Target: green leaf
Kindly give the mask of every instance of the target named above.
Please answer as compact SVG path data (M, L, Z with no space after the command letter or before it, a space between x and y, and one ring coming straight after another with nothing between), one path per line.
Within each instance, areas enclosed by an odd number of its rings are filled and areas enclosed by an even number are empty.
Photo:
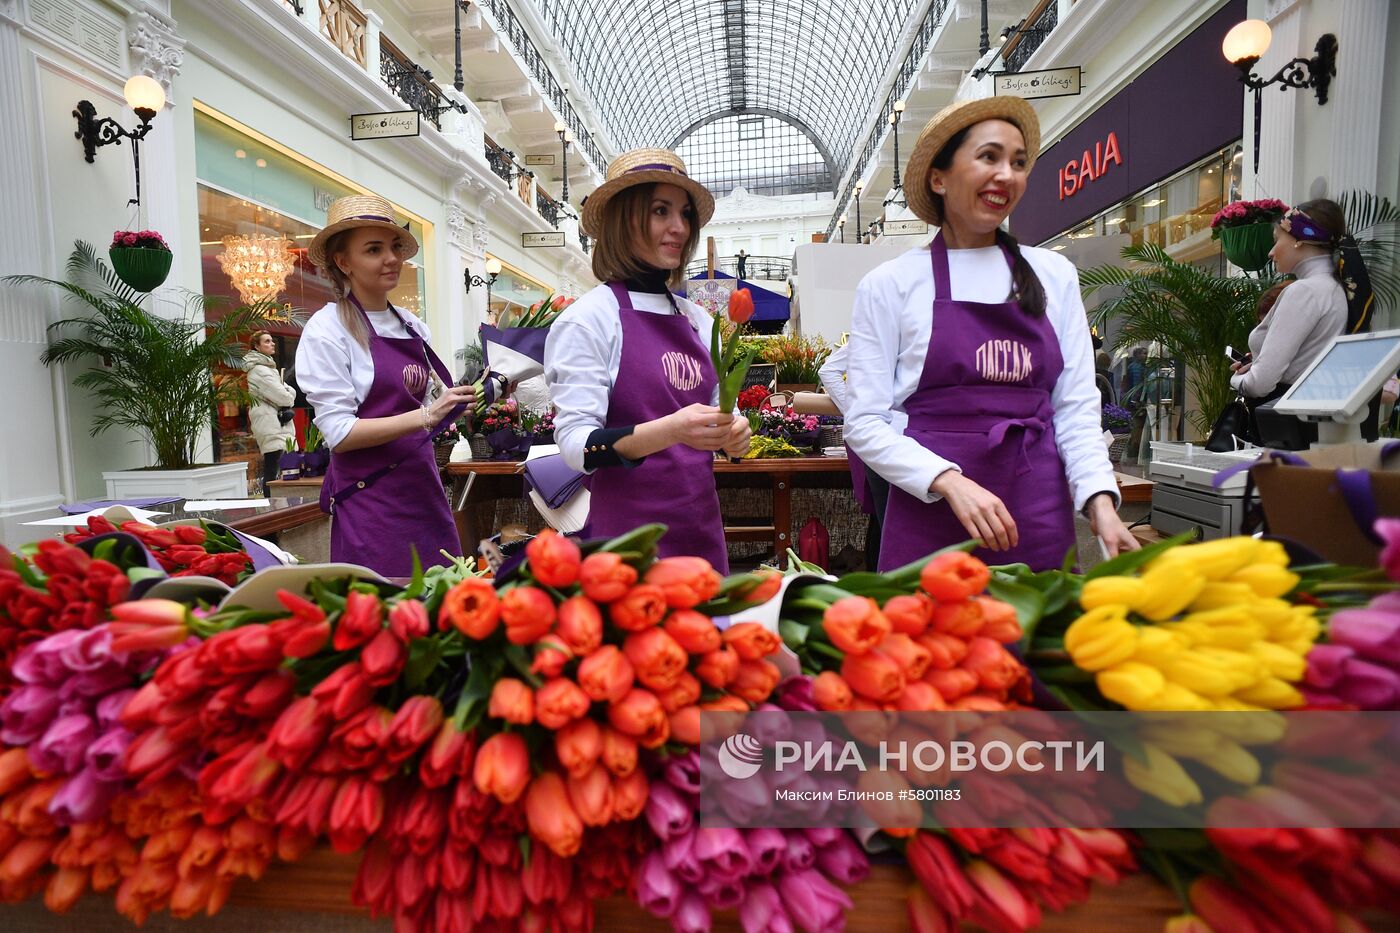
M784 618L779 621L779 633L785 645L794 652L799 653L806 647L809 630L809 626Z
M404 685L410 693L416 693L427 681L442 660L443 645L436 637L414 639L409 643L408 657L404 669Z
M415 544L411 544L411 565L412 569L410 582L404 591L404 598L417 599L426 591L426 579L421 561Z
M1085 576L1086 581L1102 577L1127 575L1154 559L1167 549L1194 541L1194 533L1188 531L1174 536L1168 539L1148 545L1136 551L1127 551L1110 560L1096 565Z

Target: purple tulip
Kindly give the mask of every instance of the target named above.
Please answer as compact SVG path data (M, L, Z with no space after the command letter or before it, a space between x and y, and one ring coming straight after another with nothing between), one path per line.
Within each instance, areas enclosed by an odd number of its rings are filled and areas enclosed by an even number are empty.
M694 856L694 844L696 840L696 832L692 831L677 835L662 843L661 851L666 868L682 880L690 884L696 884L705 877L706 870Z
M110 631L106 625L83 632L79 637L68 642L58 653L59 658L65 667L72 671L79 672L92 671L107 666L118 666L111 657L110 649L111 639Z
M62 716L53 721L42 737L29 748L30 761L35 770L59 774L73 774L82 765L86 750L96 737L96 725L90 716L83 714Z
M817 871L784 873L778 880L777 887L790 918L807 933L828 933L845 929L845 912L853 906L851 899Z
M726 878L738 878L748 876L752 867L752 859L743 837L737 829L720 827L703 827L697 830L693 856L709 871Z
M801 872L812 868L816 860L815 848L805 835L793 833L787 835L786 840L787 845L783 860L785 868L790 872Z
M727 821L740 825L751 825L764 822L760 817L768 813L774 806L773 795L763 780L756 777L750 780L729 780L724 783L723 790L715 792L718 799L709 801L709 806L718 805Z
M94 821L103 815L122 788L123 783L101 780L91 768L84 768L66 781L50 800L48 810L56 823L67 826Z
M1347 664L1345 677L1333 690L1344 701L1364 710L1392 710L1400 707L1400 674L1388 668L1359 659L1353 659Z
M65 700L81 698L90 701L112 692L129 686L132 681L132 676L119 667L105 666L97 669L68 676L59 687L60 697Z
M1400 667L1400 612L1377 609L1373 603L1371 607L1348 609L1336 612L1331 618L1328 629L1328 642L1353 648L1358 653L1369 659L1388 665Z
M667 783L653 782L648 799L645 812L648 823L657 836L664 841L677 835L689 832L693 828L695 812L693 804Z
M709 933L711 926L710 910L702 899L694 893L687 893L681 900L675 911L670 917L673 929L679 933Z
M685 794L700 794L701 780L699 757L696 752L692 751L684 755L671 758L667 763L663 772L666 781L673 787Z
M56 691L45 685L30 684L14 692L0 706L0 741L10 746L27 746L40 737L48 727L60 704L60 699Z
M793 927L776 889L768 883L758 883L750 885L738 912L740 922L745 933L792 933Z
M676 878L666 869L659 852L653 851L645 857L638 868L636 876L637 900L642 907L654 916L666 918L671 916L676 910L681 896L681 890Z
M1344 677L1347 665L1355 656L1355 652L1349 647L1331 644L1320 644L1312 647L1307 655L1307 667L1305 675L1305 685L1325 690L1332 688Z
M811 827L802 831L817 849L833 844L841 837L845 835L845 830L833 827Z
M125 780L126 774L121 762L123 753L134 737L133 733L124 728L118 727L104 733L86 749L85 758L87 765L101 780L117 782Z
M818 850L817 855L817 864L822 872L841 884L848 885L863 881L870 873L870 863L864 851L845 833L841 833L834 843Z
M1374 525L1374 530L1385 542L1380 554L1380 565L1391 579L1400 581L1400 519L1394 518L1379 518Z
M49 636L29 646L21 652L12 665L12 674L24 683L54 683L62 680L68 671L61 658L61 654L65 648L82 637L86 633L79 629L69 629Z
M774 698L778 706L787 711L816 712L817 708L814 697L814 681L804 675L783 680L775 691Z
M745 831L745 839L753 864L753 872L758 875L768 876L781 865L786 851L787 843L783 830L769 828L760 828Z
M743 879L727 879L717 875L709 875L699 884L698 889L707 904L718 911L737 908L744 898L745 886Z
M98 700L95 709L96 717L100 728L105 731L119 724L121 714L128 702L137 692L133 687L128 689L115 691L104 696Z

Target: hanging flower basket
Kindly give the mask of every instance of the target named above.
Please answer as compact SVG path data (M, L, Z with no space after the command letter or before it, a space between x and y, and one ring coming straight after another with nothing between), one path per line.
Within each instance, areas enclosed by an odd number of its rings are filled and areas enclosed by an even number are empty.
M153 231L117 231L114 235L109 254L114 271L131 288L140 292L149 292L161 285L168 276L174 257L161 236Z
M1219 235L1224 253L1231 263L1245 271L1256 272L1264 268L1269 262L1269 254L1273 241L1273 224L1268 222L1221 228Z

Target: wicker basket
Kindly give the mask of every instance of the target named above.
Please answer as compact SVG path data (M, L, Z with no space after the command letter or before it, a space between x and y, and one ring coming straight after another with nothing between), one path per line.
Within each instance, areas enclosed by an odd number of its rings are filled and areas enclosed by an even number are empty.
M473 460L491 460L494 456L494 451L490 444L483 435L471 435L469 438L469 446Z
M826 425L819 428L817 447L821 449L844 446L844 425Z
M1121 462L1123 457L1127 450L1128 443L1131 435L1127 434L1113 435L1113 440L1109 448L1109 453L1110 461L1114 463Z
M436 465L440 471L446 469L449 464L453 450L455 446L455 442L447 444L440 444L434 445L434 454Z

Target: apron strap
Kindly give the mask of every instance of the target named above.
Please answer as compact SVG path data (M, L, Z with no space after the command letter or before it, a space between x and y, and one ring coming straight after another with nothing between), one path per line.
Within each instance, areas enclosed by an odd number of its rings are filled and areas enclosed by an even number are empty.
M624 284L617 281L607 283L609 288L618 302L620 309L632 310L632 307L629 294Z
M929 246L935 287L935 300L952 300L951 283L946 243L941 229L931 242ZM1014 273L1015 261L1006 245L998 241L998 245L1008 266Z

